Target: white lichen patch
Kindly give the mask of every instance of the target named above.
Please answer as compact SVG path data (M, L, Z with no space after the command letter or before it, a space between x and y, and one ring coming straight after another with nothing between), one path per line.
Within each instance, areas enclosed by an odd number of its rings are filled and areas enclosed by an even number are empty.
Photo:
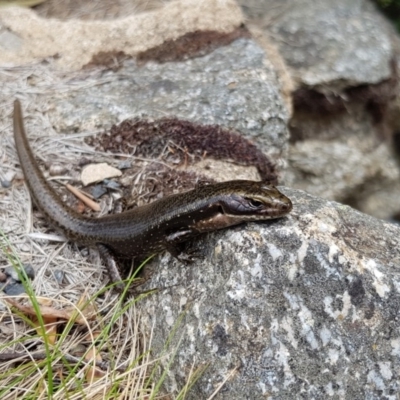
M263 270L261 262L262 260L261 254L257 254L256 260L253 262L253 266L250 269L250 274L254 277L261 278L263 274Z
M217 244L214 248L214 256L217 257L221 254L222 250L222 248L221 244Z
M301 334L305 337L307 341L310 345L312 349L316 349L319 348L318 341L317 341L313 331L314 325L315 322L311 312L305 305L301 303L301 305L300 303L301 309L298 315L302 325Z
M232 289L227 291L227 295L233 300L241 300L245 298L248 293L247 286L243 279L243 271L237 271L237 273L236 274L232 274L228 282L227 283L227 287Z
M316 225L319 232L324 233L332 233L336 231L338 229L334 226L326 223L326 222L319 220L318 220Z
M376 388L380 390L384 390L385 389L385 385L382 378L379 374L379 373L374 370L372 370L368 373L367 380L368 382L373 384Z
M200 304L197 301L193 306L192 308L193 312L197 319L198 317L198 320L201 316Z
M338 247L335 243L331 243L329 247L328 258L328 259L331 264L334 260L334 256L337 254L340 254L340 251Z
M385 297L390 291L390 287L384 282L384 275L378 268L378 266L375 260L371 259L370 259L363 262L362 263L365 269L369 271L374 279L373 284L374 287L376 291L381 298Z
M375 260L368 260L365 265L366 269L367 269L372 272L372 274L375 278L373 284L377 293L382 297L383 297L387 296L385 295L390 292L390 288L384 281L384 276L382 272L378 269L378 266Z
M331 262L329 262L324 254L318 252L314 254L317 259L319 262L321 267L322 267L326 270L327 276L332 276L334 275L339 276L339 272L332 266Z
M282 319L280 326L286 331L287 337L287 338L293 347L293 348L297 349L298 347L298 342L295 337L295 334L293 326L293 319L289 316L287 316Z
M330 342L332 335L331 331L324 325L322 329L320 330L319 335L321 339L323 346L325 346Z
M340 355L338 351L335 349L328 349L327 356L328 356L328 360L331 365L335 365L336 364L338 360Z
M333 387L332 382L329 382L325 387L326 394L330 395L328 396L333 396L335 393L333 389Z
M289 260L287 270L287 275L289 280L292 281L294 280L298 271L298 264L296 255L294 253L290 253L292 254L289 254Z
M168 307L166 310L165 315L165 320L168 326L173 326L174 322L175 322L175 318L171 309L171 308Z
M391 346L392 348L391 355L396 356L400 356L400 337L391 340Z
M341 299L343 303L343 306L341 310L334 310L332 304L334 299L330 296L325 297L324 300L324 311L330 315L332 317L336 319L337 318L345 319L349 314L350 309L352 308L351 299L350 295L346 290L341 298Z
M304 240L297 252L298 256L298 261L302 264L307 254L309 246L309 242Z
M391 362L380 362L378 363L381 376L386 380L391 380L393 375L391 368Z
M192 339L191 342L194 343L195 335L195 327L192 325L187 325L186 328L187 335Z
M185 296L181 296L180 299L180 307L182 308L187 304L188 298Z
M273 357L274 359L282 369L284 374L284 386L290 385L294 381L293 373L289 364L289 360L291 356L291 353L287 347L272 334L272 342L274 346L275 350ZM278 321L275 319L272 324L271 331L275 332L277 328Z
M285 291L283 293L284 297L288 300L290 307L293 310L299 310L300 308L300 301L297 295L294 295Z
M248 330L250 330L250 327L248 321L248 316L245 314L241 314L240 317L242 325Z
M267 246L270 254L273 260L274 261L275 261L280 258L284 256L283 255L282 251L278 249L275 245L271 243L267 243Z
M306 340L310 345L312 349L317 349L319 345L313 330L315 321L312 314L310 310L305 306L303 301L295 295L293 295L287 292L282 293L288 301L292 310L298 311L297 316L299 318L301 327L300 334L307 339ZM292 327L292 322L291 318L282 321L282 328L286 330L288 334L289 339L295 348L297 347L297 342L295 339L294 331Z

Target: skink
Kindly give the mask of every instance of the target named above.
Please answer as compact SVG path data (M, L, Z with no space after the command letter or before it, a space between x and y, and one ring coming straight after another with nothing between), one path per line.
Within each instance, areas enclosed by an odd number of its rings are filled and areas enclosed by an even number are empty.
M146 205L118 214L95 218L85 217L65 205L52 187L48 184L36 162L25 133L20 101L14 100L14 139L22 170L31 195L38 208L51 224L63 233L67 239L86 245L97 247L107 267L112 281L116 283L117 289L122 290L121 276L115 257L132 258L141 258L166 250L175 256L179 256L179 244L202 233L229 227L248 221L258 221L282 217L292 210L292 202L274 187L261 182L238 180L206 185L200 185L190 191L165 197Z

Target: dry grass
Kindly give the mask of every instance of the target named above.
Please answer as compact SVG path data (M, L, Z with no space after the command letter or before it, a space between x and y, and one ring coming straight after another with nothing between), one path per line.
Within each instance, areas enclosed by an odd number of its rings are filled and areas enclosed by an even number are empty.
M7 189L0 189L0 226L16 249L23 263L29 263L36 267L35 292L51 297L58 295L66 296L73 302L86 288L93 294L104 285L102 271L98 257L88 262L87 250L83 250L83 254L76 250L76 246L55 244L44 240L30 240L29 235L36 231L43 232L47 225L42 218L36 218L31 212L30 197L22 181L23 177L18 165L12 134L12 102L16 96L21 100L24 107L28 134L33 149L39 160L54 161L70 170L71 160L76 160L84 156L90 157L95 151L83 143L83 138L93 132L61 137L55 133L46 111L49 107L49 94L57 92L80 90L77 86L70 85L52 76L40 66L0 70L0 84L3 88L0 103L0 179L3 180L11 171L16 173L12 186ZM67 283L63 286L55 285L53 274L56 270L64 271ZM95 83L89 79L82 85L90 85ZM33 78L37 80L32 88L29 82ZM7 259L1 258L6 267L9 263Z
M107 302L107 294L102 300L99 295L92 298L90 304L95 303L98 308L96 320L86 320L84 324L76 325L73 318L69 321L61 321L46 324L48 331L43 335L44 330L38 331L37 326L25 317L7 309L1 313L2 329L9 332L7 342L0 346L3 355L12 351L21 356L0 364L0 395L2 399L27 398L43 399L51 398L55 399L67 397L73 399L89 398L120 399L139 399L154 396L154 383L149 385L147 379L155 361L150 359L150 339L140 335L139 322L140 318L135 307L135 300L131 299L124 304L118 301ZM60 298L52 302L54 307L66 308L72 305L68 300ZM50 339L50 327L56 327L56 342L45 344L46 340ZM84 315L84 310L75 315Z
M35 152L41 160L54 160L63 165L69 165L70 160L92 155L94 151L82 141L91 132L63 137L56 136L45 111L49 108L49 98L51 94L79 90L79 85L73 81L73 75L68 82L60 76L52 75L46 67L36 65L25 67L0 69L0 179L2 180L12 172L17 174L10 189L0 188L0 227L23 264L32 264L36 273L32 286L33 299L42 295L56 310L78 305L84 292L96 310L96 318L83 326L67 321L55 320L57 340L46 347L46 334L38 334L32 319L21 313L14 313L2 297L0 316L0 353L18 352L23 355L47 352L46 360L2 361L0 365L0 398L5 399L24 398L28 399L53 398L117 398L126 399L153 398L155 383L144 384L155 362L150 360L151 337L143 336L140 330L140 315L135 306L136 299L128 299L123 303L120 297L111 290L104 290L105 282L98 254L88 256L88 251L69 244L31 238L32 233L46 233L47 225L42 218L32 215L29 195L22 181L12 137L12 103L15 97L19 98L26 109L25 113L28 133ZM79 362L72 363L64 358L83 346L84 351L95 349L97 355L107 362L104 366L107 370L95 369L101 375L93 380L86 374L93 370L93 361L77 358ZM3 241L3 249L0 253L0 268L10 266L13 262L9 246ZM86 81L79 81L83 86L100 84L98 77L89 76ZM62 271L64 278L61 283L56 281L55 274Z
M148 380L149 373L156 365L156 361L150 359L150 349L151 337L143 336L140 329L140 316L135 306L140 297L115 296L109 288L105 288L89 296L89 289L78 299L71 300L72 294L68 296L59 294L51 297L39 297L27 278L20 271L20 276L28 294L17 298L2 296L2 309L0 313L0 363L0 399L27 398L43 399L52 398L64 398L79 399L83 398L126 399L154 398L156 384ZM18 271L22 266L7 237L1 234L1 253Z

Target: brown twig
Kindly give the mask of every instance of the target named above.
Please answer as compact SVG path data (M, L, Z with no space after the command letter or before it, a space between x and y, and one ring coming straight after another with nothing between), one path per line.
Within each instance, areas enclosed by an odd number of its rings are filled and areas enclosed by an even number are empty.
M86 194L74 187L69 184L65 184L66 188L72 193L86 205L89 207L94 211L100 211L100 205L94 201L89 198Z

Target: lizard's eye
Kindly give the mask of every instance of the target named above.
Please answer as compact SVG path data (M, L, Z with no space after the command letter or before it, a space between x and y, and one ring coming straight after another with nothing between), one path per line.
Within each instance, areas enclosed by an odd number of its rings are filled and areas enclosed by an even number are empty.
M264 203L260 201L256 200L252 198L246 198L246 199L251 207L256 208L260 208L264 206Z

